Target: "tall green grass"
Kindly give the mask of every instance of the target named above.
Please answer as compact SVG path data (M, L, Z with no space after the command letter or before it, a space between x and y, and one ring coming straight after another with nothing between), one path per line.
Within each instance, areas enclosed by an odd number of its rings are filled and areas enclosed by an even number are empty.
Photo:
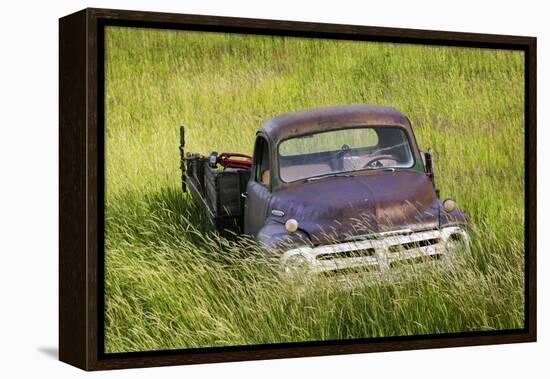
M106 272L105 293L105 347L107 352L131 351L337 339L509 329L524 326L523 194L524 186L523 56L522 52L363 42L238 35L109 27L106 32L105 245ZM352 103L390 105L409 115L421 148L432 147L435 153L436 179L443 197L453 197L471 218L473 244L472 259L454 271L425 270L421 273L406 273L404 278L347 289L329 279L297 287L276 275L272 263L261 256L252 240L227 241L208 229L206 218L180 189L178 125L186 125L187 150L206 154L212 150L251 152L255 131L265 119L285 112L319 106Z

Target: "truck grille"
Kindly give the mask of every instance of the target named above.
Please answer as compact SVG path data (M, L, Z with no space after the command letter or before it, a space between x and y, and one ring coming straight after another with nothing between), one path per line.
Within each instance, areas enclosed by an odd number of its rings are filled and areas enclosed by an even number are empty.
M390 246L388 249L390 253L398 252L400 251L420 248L422 247L434 245L439 243L440 242L440 238L432 238L430 239L422 240L418 241L400 244Z
M375 252L374 247L369 249L365 249L350 251L344 251L332 253L320 254L316 256L316 260L330 260L350 258L354 258L369 257L374 256Z
M389 267L393 269L394 268L402 267L404 266L418 264L441 259L443 254L427 254L425 255L420 255L416 257L410 258L406 258L391 260L389 263Z
M281 260L282 268L285 272L285 263L289 256L298 255L304 256L309 264L308 272L330 275L346 274L361 271L375 271L382 272L406 265L413 265L441 259L452 252L446 251L447 241L453 241L457 238L464 240L466 248L469 249L469 236L460 226L452 226L437 230L433 230L403 234L395 233L387 237L312 247L302 247L285 252Z

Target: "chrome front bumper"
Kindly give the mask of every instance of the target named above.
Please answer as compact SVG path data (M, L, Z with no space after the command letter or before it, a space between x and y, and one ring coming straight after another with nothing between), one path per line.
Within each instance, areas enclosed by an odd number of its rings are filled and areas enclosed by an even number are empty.
M374 235L367 239L353 241L315 247L301 247L286 251L281 258L281 271L285 274L291 276L299 272L335 274L344 274L348 272L365 271L387 272L397 266L419 263L430 260L451 258L457 248L470 250L470 239L466 231L461 226L452 226L439 229L419 232L401 231Z

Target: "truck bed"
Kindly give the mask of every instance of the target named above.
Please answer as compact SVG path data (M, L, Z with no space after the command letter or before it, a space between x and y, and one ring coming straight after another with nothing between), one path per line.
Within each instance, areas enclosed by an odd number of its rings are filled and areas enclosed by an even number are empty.
M187 156L185 164L186 164L187 182L193 198L201 208L204 208L212 222L218 231L223 232L243 233L244 198L241 196L246 190L246 186L250 176L250 170L238 168L212 168L206 158L198 156Z

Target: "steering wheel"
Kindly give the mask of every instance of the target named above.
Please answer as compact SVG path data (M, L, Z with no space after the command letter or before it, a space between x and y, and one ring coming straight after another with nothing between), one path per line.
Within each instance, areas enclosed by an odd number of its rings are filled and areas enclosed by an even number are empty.
M395 161L395 157L391 155L379 155L369 160L363 167L364 168L376 168L383 167L383 165L380 161L384 159L389 159ZM379 162L376 165L375 162Z

